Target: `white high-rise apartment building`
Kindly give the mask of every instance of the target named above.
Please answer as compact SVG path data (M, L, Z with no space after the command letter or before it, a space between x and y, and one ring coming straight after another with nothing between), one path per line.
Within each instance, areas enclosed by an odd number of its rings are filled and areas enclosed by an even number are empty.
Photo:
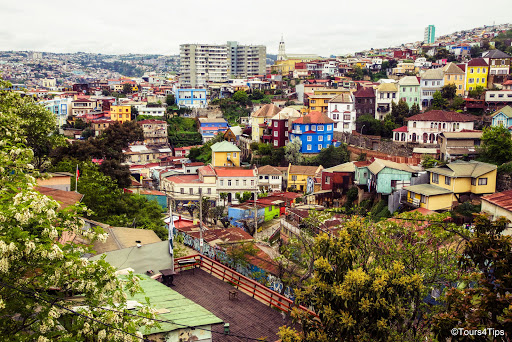
M226 44L218 45L196 44L184 44L180 45L180 85L194 88L203 87L208 83L213 82L227 82L231 75L246 77L265 73L266 63L266 47L261 45L255 46L248 46L240 45L236 42L229 42Z
M434 25L430 25L426 27L424 33L424 43L427 44L433 44L435 41L435 27Z

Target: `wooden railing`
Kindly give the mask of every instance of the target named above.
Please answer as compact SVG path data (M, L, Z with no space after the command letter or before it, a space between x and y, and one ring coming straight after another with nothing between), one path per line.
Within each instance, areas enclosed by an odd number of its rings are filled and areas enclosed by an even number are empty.
M301 310L305 311L314 316L318 317L314 312L301 305L297 306L293 301L261 284L258 282L239 273L226 266L221 263L203 255L196 254L189 256L175 259L175 271L178 272L185 269L198 266L203 270L209 273L217 278L229 283L239 290L267 305L289 314L294 306ZM188 259L196 259L196 264L180 265L179 260L185 260Z

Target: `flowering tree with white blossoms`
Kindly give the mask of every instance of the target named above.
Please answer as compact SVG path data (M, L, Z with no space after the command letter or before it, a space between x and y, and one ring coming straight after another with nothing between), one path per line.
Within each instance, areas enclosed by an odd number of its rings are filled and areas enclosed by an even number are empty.
M98 230L83 230L83 221L76 215L87 209L79 205L60 210L57 202L35 191L37 172L33 167L34 153L27 145L25 128L27 117L20 114L33 106L32 99L24 99L12 92L0 90L0 329L0 337L13 341L142 341L142 335L136 330L143 325L150 326L155 313L146 306L140 308L136 316L125 314L126 298L123 287L131 292L140 290L136 277L129 277L130 281L123 281L114 276L115 269L103 260L90 261L81 257L89 249L73 242L64 242L63 236L80 236L92 241L107 238ZM4 89L9 85L0 79L0 89Z

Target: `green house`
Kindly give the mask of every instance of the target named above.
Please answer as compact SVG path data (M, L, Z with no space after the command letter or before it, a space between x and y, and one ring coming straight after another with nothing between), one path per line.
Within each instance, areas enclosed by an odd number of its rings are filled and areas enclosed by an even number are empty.
M407 186L411 185L411 178L417 171L411 169L408 165L375 158L373 162L367 167L369 172L368 183L368 191L373 191L379 194L388 195L397 190L399 190Z

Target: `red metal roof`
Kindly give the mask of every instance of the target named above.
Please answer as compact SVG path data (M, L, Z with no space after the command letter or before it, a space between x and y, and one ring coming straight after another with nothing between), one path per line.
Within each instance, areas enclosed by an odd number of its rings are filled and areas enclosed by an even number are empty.
M356 97L375 97L374 89L369 87L363 87L352 94Z
M512 211L512 190L507 190L507 191L496 193L482 197L482 200L485 200L489 202L507 210Z
M215 173L216 173L218 177L253 177L255 176L254 171L253 169L248 169L238 168L232 167L234 168L215 168Z
M318 111L311 111L310 113L293 121L293 123L306 124L324 124L333 123L335 122L326 115L325 114Z
M407 126L404 126L397 128L392 131L394 132L408 132Z
M470 60L467 65L470 67L484 67L488 66L488 63L482 58L475 58L471 60Z
M440 110L433 110L428 112L415 115L408 118L405 120L412 121L431 121L452 122L468 122L477 121L477 116L465 114Z

